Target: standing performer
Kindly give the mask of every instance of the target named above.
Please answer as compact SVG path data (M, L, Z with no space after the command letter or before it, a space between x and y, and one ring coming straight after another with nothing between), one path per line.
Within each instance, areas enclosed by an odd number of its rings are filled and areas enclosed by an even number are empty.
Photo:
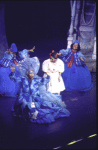
M60 92L65 90L65 88L62 77L61 78L61 73L64 72L64 65L63 61L56 57L59 55L57 55L58 53L53 50L52 49L52 53L50 53L50 58L44 61L42 65L42 70L50 76L50 81L47 85L47 90L51 92L52 93L56 93L60 94Z
M64 49L60 50L58 55L60 56L63 61L65 65L65 70L62 74L63 79L66 86L66 91L85 91L90 90L93 86L91 79L91 75L89 70L84 61L85 59L84 55L80 52L80 43L77 39L71 46L72 47L68 49Z
M0 95L8 97L16 97L17 93L19 92L19 88L20 84L18 83L13 82L9 77L9 75L11 72L10 66L11 68L12 66L15 67L19 62L20 59L20 61L27 57L29 57L28 53L31 52L33 52L34 48L35 50L35 45L32 49L28 50L26 49L22 51L18 52L19 54L18 53L19 57L18 57L19 59L19 60L17 59L17 47L15 43L12 43L10 49L6 49L8 50L5 52L3 57L1 58L0 63ZM18 74L20 72L17 72L17 76Z
M44 123L50 123L56 121L54 120L60 117L68 117L70 114L70 112L66 109L57 105L58 104L51 102L53 101L48 101L47 97L43 99L40 94L39 90L39 86L42 85L44 85L48 83L50 79L50 77L48 76L44 78L38 78L37 73L38 73L40 64L38 58L36 57L32 57L34 58L29 58L25 59L17 65L17 70L20 71L20 76L17 77L15 73L15 69L13 67L10 74L11 75L9 75L12 80L21 83L20 91L19 95L16 100L14 107L13 115L15 116L19 116L27 120L29 120L32 122L41 124Z
M19 85L18 83L14 83L14 82L10 80L9 75L11 71L10 66L15 65L17 65L18 61L16 58L17 48L15 43L12 43L10 49L6 49L8 50L5 52L3 57L1 58L0 63L0 93L2 96L15 97L19 89Z

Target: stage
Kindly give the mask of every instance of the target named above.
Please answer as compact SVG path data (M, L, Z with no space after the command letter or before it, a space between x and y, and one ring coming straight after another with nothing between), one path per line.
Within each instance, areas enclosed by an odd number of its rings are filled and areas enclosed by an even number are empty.
M96 129L96 73L91 73L93 85L93 87L91 90L84 92L78 92L74 93L65 91L61 93L62 97L65 102L67 106L67 109L71 112L71 116L67 118L61 118L57 119L54 123L48 124L34 124L30 122L27 122L19 118L14 118L11 113L11 107L15 100L15 98L0 97L0 126L1 124L0 131L0 148L3 149L92 149L96 148L97 144L96 137L97 132ZM92 135L94 135L92 137L88 137ZM72 143L69 142L74 142Z

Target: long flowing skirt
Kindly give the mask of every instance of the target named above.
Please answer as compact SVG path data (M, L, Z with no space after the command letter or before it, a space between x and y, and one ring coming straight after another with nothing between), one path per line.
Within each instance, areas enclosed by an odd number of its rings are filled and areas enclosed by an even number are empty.
M23 101L22 102L18 102L18 98L17 101L14 106L14 109L12 111L14 116L16 117L20 117L26 120L28 120L34 123L38 123L41 124L46 123L50 123L54 122L57 118L64 117L68 117L70 116L70 112L65 108L61 107L55 103L51 101L47 101L49 100L47 98L46 100L41 98L40 96L36 96L32 101L34 102L35 107L30 107L31 102L31 99L30 101L30 102L27 102L27 100L29 97L23 97ZM32 98L31 97L33 96L30 96L30 99Z
M3 96L12 97L16 97L17 94L19 90L19 83L17 83L13 81L9 78L9 75L11 71L10 67L5 68L7 67L0 67L0 94Z
M93 86L91 79L91 75L89 70L87 66L86 65L82 66L76 66L74 62L73 61L72 67L68 68L67 65L67 63L65 63L65 70L62 74L63 79L66 89L66 91L85 91L90 90Z

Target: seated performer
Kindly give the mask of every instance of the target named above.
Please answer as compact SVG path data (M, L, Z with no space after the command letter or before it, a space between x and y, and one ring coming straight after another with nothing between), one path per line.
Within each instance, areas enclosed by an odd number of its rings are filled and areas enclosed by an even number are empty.
M65 65L65 70L62 74L63 79L66 86L66 91L86 91L91 89L93 85L91 81L91 75L89 70L84 61L85 61L85 57L80 51L80 43L77 39L71 46L71 48L67 49L63 49L59 51L59 54L58 54L63 61Z
M52 93L56 94L56 93L60 94L60 92L65 90L65 88L63 80L61 76L61 73L65 72L64 71L64 65L63 61L56 57L58 56L56 52L55 52L53 49L51 54L50 52L50 58L44 61L42 65L42 71L48 74L49 76L50 74L50 81L47 85L47 90L51 92Z
M43 99L40 94L39 90L39 86L47 84L50 80L50 77L48 76L44 78L38 77L37 74L38 73L40 64L38 58L36 57L32 57L34 58L29 58L25 59L20 63L17 66L17 70L20 71L20 76L17 77L15 72L15 68L12 68L10 75L9 75L12 80L21 83L20 92L18 96L17 97L14 107L13 114L14 116L18 116L24 118L25 120L29 120L32 122L41 124L44 123L50 123L56 121L54 120L60 117L68 117L70 114L70 112L66 109L59 106L51 101L48 101L47 97Z
M11 72L11 71L10 67L14 66L15 67L19 62L19 60L23 60L25 58L28 56L29 58L28 52L33 52L34 48L35 50L35 45L32 49L28 50L25 49L25 50L18 52L17 51L17 47L15 43L12 43L10 49L6 49L8 50L4 53L4 55L0 60L0 95L8 97L16 97L16 96L19 91L19 85L20 87L19 83L16 83L12 81L9 77L9 75ZM19 59L18 61L17 57L16 53L19 53L18 55L19 57ZM18 73L17 74L18 76Z

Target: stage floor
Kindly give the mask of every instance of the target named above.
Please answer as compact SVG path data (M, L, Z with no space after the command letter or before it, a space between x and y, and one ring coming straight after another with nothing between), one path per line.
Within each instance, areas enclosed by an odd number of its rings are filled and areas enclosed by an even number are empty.
M85 149L92 148L90 149L96 148L97 144L96 137L98 136L94 136L90 138L87 137L94 134L97 134L96 127L96 73L91 73L93 85L93 87L91 90L84 92L74 92L76 93L64 91L61 94L67 106L67 109L71 112L71 116L67 118L61 118L57 119L54 123L48 124L41 124L43 125L38 124L34 124L29 122L26 122L18 118L14 118L11 113L11 108L12 104L15 100L15 98L0 97L0 148L3 149ZM71 145L67 144L73 141L77 141L77 142Z

